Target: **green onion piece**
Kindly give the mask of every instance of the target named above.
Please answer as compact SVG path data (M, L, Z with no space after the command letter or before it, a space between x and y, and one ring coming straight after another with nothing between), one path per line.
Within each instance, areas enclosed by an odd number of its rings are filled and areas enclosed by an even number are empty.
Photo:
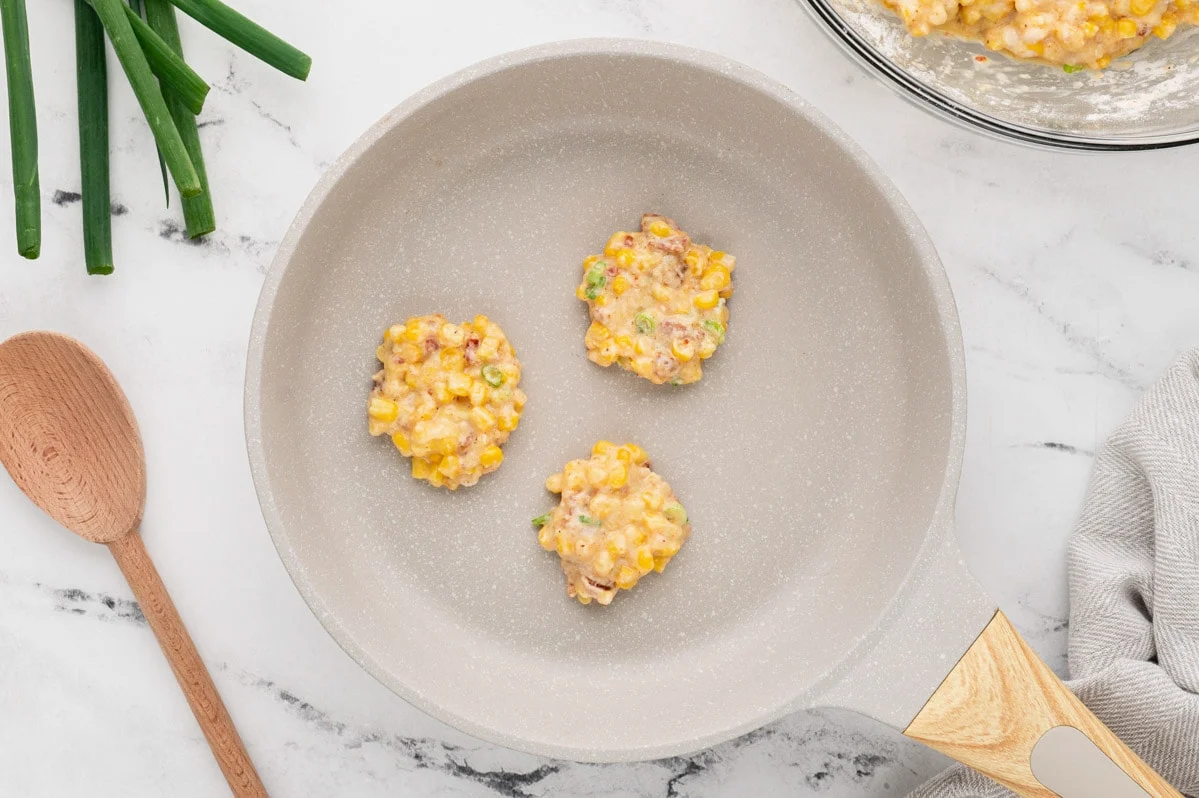
M170 206L170 181L166 166L160 150L156 148L156 155L159 167L164 193L164 204L168 209ZM141 0L128 0L128 4L138 18L144 18L144 9ZM162 77L159 75L160 87L162 84ZM135 24L135 35L137 32L138 28ZM151 69L154 70L154 66L151 62ZM159 73L155 70L156 75Z
M688 517L684 507L680 504L672 504L663 509L663 515L671 522L682 526L688 522Z
M109 166L109 139L106 60L104 30L97 16L84 0L75 0L75 32L83 227L85 263L88 274L100 275L111 274L114 270L111 237L111 212Z
M135 35L144 52L151 69L160 80L180 97L193 114L201 113L210 85L185 62L179 53L156 31L131 8L126 7L126 12Z
M194 238L213 232L216 226L211 194L198 130L194 114L181 98L168 86L164 86L164 97L169 111L199 178L202 190L198 196L182 199L187 237ZM159 36L182 61L183 51L175 11L168 0L144 0L147 20L152 31Z
M640 312L635 316L633 321L635 329L640 333L647 335L652 334L656 326L656 322L653 316L647 312Z
M493 365L484 365L481 370L482 377L491 387L496 388L500 387L504 383L505 378L501 370L497 367Z
M141 5L137 0L131 0L132 7L124 7L127 17L153 73L161 80L179 94L193 114L198 114L202 109L210 87L163 39L148 26L139 13ZM88 0L89 4L95 6L94 0Z
M311 69L311 58L307 55L218 0L170 0L175 6L198 22L250 54L288 75L305 81Z
M1063 64L1063 71L1067 73L1072 73L1076 72L1081 71L1086 67L1082 65Z
M590 300L594 300L598 298L599 294L599 289L595 287L591 287L586 289L584 294L586 298Z
M717 337L717 344L722 344L724 341L726 331L724 325L717 321L713 320L706 320L702 326L712 332Z
M191 162L178 130L171 119L166 103L145 56L134 35L125 4L119 0L90 0L102 23L137 98L173 179L182 197L198 196L202 189L198 175Z
M532 519L532 524L539 528L543 527L548 524L551 518L551 513L547 513Z
M593 526L601 526L602 522L582 513L579 517L580 522L583 524Z
M586 274L585 280L587 287L603 287L606 283L606 277L604 273L604 264L601 262L594 265Z
M38 169L38 140L30 57L25 0L0 0L0 23L2 23L9 105L9 116L11 139L12 172L14 188L17 244L19 254L30 259L36 259L40 253L41 236L40 199L40 185Z

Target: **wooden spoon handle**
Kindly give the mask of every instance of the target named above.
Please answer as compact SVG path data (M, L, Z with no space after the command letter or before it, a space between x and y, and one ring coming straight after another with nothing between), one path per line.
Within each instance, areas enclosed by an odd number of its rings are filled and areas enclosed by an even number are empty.
M918 740L974 768L1021 795L1036 798L1088 798L1136 796L1158 798L1181 798L1180 794L1111 732L1056 676L1018 634L1000 611L969 649L903 734Z
M149 556L138 531L134 531L107 544L129 584L172 669L234 795L238 798L266 798L267 794L209 674Z

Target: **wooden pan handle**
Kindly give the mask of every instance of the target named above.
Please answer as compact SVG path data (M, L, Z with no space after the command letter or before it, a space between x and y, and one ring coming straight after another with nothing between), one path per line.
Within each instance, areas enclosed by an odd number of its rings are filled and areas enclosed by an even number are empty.
M131 588L160 645L234 795L238 798L266 798L267 793L258 776L217 690L153 564L149 557L139 533L135 531L107 544Z
M1038 798L1099 798L1103 796L1150 796L1154 798L1182 798L1178 793L1117 738L1059 679L1023 640L999 611L903 734L924 743L994 779L1020 795Z

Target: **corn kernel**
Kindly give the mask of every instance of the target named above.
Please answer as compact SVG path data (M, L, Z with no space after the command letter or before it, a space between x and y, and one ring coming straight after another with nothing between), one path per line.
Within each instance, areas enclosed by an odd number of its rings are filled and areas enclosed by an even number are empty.
M593 446L592 453L594 455L604 455L616 448L615 444L606 440L600 440Z
M718 304L719 296L717 290L705 290L696 295L693 301L694 305L700 309L710 309L714 307Z
M648 353L650 349L650 344L647 338L639 336L634 344L634 350L636 354L641 355L649 354Z
M671 345L672 354L681 362L686 362L692 359L695 353L695 348L693 343L679 339L675 339Z
M618 464L608 471L607 483L608 487L614 489L619 489L628 483L628 468L622 464Z
M592 602L592 598L590 596L580 592L577 596L577 600L583 605L588 605Z
M423 458L417 457L412 460L412 477L419 479L427 479L433 472L433 467L428 461Z
M510 432L516 429L519 423L519 416L513 412L504 411L497 419L497 425L499 429L506 432Z
M1082 24L1082 30L1085 37L1090 38L1096 35L1100 28L1094 23L1089 21Z
M1117 33L1121 39L1127 39L1134 38L1137 34L1137 23L1130 19L1122 19L1117 22L1116 27Z
M615 565L614 559L610 553L606 551L601 551L596 557L594 561L594 567L597 573L602 576L609 576Z
M618 296L622 295L630 286L629 280L623 275L617 275L612 282L612 287L613 293Z
M590 255L583 260L583 268L584 272L590 270L602 257L598 255Z
M448 377L446 383L447 390L455 396L460 396L465 397L470 395L473 381L469 376L459 373L451 373Z
M697 271L701 265L703 259L699 251L694 249L689 249L684 256L684 261L689 268L693 273Z
M410 457L412 453L411 445L408 439L400 432L397 432L392 435L392 441L396 448L400 451L402 455Z
M596 306L603 307L607 305L609 301L607 294L598 294L594 300Z
M438 331L438 340L443 346L452 347L460 347L465 341L465 331L458 325L450 323L444 323Z
M559 473L558 474L554 474L547 478L545 484L547 491L554 493L561 493L563 489L563 474Z
M452 348L442 349L440 357L442 367L447 370L454 371L462 371L465 367L465 358L461 349Z
M432 440L429 445L431 450L438 455L447 455L451 454L457 450L457 444L455 439L451 437L443 437Z
M443 458L438 467L438 471L448 478L454 478L460 471L461 466L459 457L455 455L448 455Z
M593 463L588 466L586 473L587 479L591 486L597 488L603 485L607 476L606 472L602 465L597 463Z
M606 341L599 349L592 353L592 358L598 365L605 366L609 366L614 363L619 353L615 343L611 341Z
M671 294L669 290L663 286L655 284L651 289L651 294L656 301L665 303L670 301L671 297Z
M659 493L652 490L641 493L641 500L647 510L656 511L662 507L663 499Z
M1129 8L1132 13L1137 16L1143 16L1151 12L1156 5L1156 0L1130 0Z
M555 538L556 534L548 524L540 529L538 533L538 541L542 548L548 550L553 550L555 547Z
M623 248L616 253L615 258L617 265L623 268L628 268L632 266L636 259L635 253L631 249Z
M651 550L647 547L642 547L637 550L636 557L636 567L643 575L653 569L654 559Z
M1105 68L1110 65L1111 60L1110 57L1104 56L1096 60L1096 67L1100 69Z
M587 505L592 515L601 520L605 520L616 510L619 505L618 501L609 495L602 493L597 493Z
M394 422L398 415L398 405L393 401L384 397L378 396L372 396L369 403L368 412L370 417L378 421L387 423Z
M715 290L720 291L727 287L731 281L730 273L725 265L717 264L708 268L704 273L701 279L701 288L708 290Z
M633 342L629 335L621 335L613 338L613 343L622 351L626 352L633 349Z
M616 585L622 589L629 590L633 588L639 580L640 574L634 569L627 566L622 566L615 580Z
M581 284L580 286L576 288L576 292L575 292L577 299L582 301L586 301L587 299L585 286Z
M585 339L587 344L590 346L606 340L610 337L610 332L607 327L597 322L593 322L587 330Z
M621 556L626 553L628 547L626 538L624 534L619 532L612 535L609 539L606 547L608 552L614 556Z
M655 236L661 238L670 237L673 231L669 225L663 221L659 220L654 220L649 226L649 232Z
M615 256L618 251L623 248L625 240L628 234L624 232L617 232L612 235L605 246L604 254L609 257Z
M569 555L571 553L572 549L571 541L564 536L560 535L557 541L557 551L559 555L564 557Z
M432 393L437 402L442 404L446 404L452 401L452 395L445 383L439 382L433 387Z
M474 407L470 414L471 421L475 428L481 432L488 432L496 426L496 419L494 415L486 409L481 407Z
M499 447L493 444L484 449L480 456L480 464L486 468L491 468L499 465L503 459L503 452Z

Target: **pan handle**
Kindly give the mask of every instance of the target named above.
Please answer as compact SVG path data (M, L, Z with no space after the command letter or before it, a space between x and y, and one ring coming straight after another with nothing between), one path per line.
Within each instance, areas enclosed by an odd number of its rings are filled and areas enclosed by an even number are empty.
M903 733L908 737L934 748L988 776L1022 796L1038 798L1138 798L1182 798L1177 792L1126 746L1076 698L1017 633L1002 612L998 612Z

